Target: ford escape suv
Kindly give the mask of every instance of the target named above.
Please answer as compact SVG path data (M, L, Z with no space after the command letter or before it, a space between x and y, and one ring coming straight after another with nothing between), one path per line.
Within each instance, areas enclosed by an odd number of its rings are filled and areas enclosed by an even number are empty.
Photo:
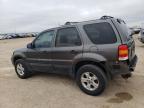
M17 72L18 77L23 79L31 76L33 72L46 72L51 73L66 74L71 76L76 79L78 85L82 91L90 95L99 95L105 90L107 83L109 79L116 75L130 75L131 72L134 71L137 61L137 57L135 54L135 43L128 29L126 24L123 20L115 18L108 16L104 16L99 19L95 20L79 22L68 22L63 26L46 30L40 33L32 42L27 45L27 48L20 49L13 52L12 58L12 62L15 68L16 74Z

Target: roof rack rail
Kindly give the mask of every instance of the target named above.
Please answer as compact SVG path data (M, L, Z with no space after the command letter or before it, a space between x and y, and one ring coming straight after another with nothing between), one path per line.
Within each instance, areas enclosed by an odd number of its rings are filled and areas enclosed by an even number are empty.
M109 16L105 16L107 15L103 16L99 19L104 19L102 20L113 18L115 17Z
M79 22L66 22L65 25L72 25L77 23Z

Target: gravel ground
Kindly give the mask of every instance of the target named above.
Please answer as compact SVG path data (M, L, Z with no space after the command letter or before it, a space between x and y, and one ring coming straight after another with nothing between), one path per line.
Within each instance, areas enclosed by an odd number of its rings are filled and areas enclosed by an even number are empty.
M144 71L144 44L140 43L137 39L137 35L135 35L136 47L136 55L137 53L139 59L138 62L135 72L134 72L132 77L127 80L122 79L120 76L115 77L112 81L110 81L108 86L103 94L99 96L89 96L80 91L75 82L75 81L68 77L64 76L55 75L49 74L42 74L36 75L28 79L23 80L18 78L15 73L14 69L11 63L10 58L14 49L25 47L27 43L31 42L33 38L28 38L8 40L0 40L0 108L126 108L124 107L131 108L143 108L144 104Z

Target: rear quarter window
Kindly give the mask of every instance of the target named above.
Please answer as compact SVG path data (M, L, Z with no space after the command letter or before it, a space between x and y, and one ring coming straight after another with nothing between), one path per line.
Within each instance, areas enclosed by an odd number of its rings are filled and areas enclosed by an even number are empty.
M84 29L87 35L91 41L95 44L109 44L116 43L117 41L116 35L113 29L109 23L105 22L101 23L96 23L92 24L84 25Z

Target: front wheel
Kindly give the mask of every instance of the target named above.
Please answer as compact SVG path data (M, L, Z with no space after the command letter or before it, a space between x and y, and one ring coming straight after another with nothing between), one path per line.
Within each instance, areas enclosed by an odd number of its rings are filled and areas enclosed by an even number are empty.
M107 79L102 69L97 66L93 65L85 65L81 67L80 68L77 73L77 78L76 78L78 86L79 86L82 91L89 95L93 95L94 96L98 95L102 93L106 87L107 83Z
M20 59L16 61L15 64L15 70L19 78L23 79L27 78L31 76L31 72L29 71L28 70L28 69L24 60Z

